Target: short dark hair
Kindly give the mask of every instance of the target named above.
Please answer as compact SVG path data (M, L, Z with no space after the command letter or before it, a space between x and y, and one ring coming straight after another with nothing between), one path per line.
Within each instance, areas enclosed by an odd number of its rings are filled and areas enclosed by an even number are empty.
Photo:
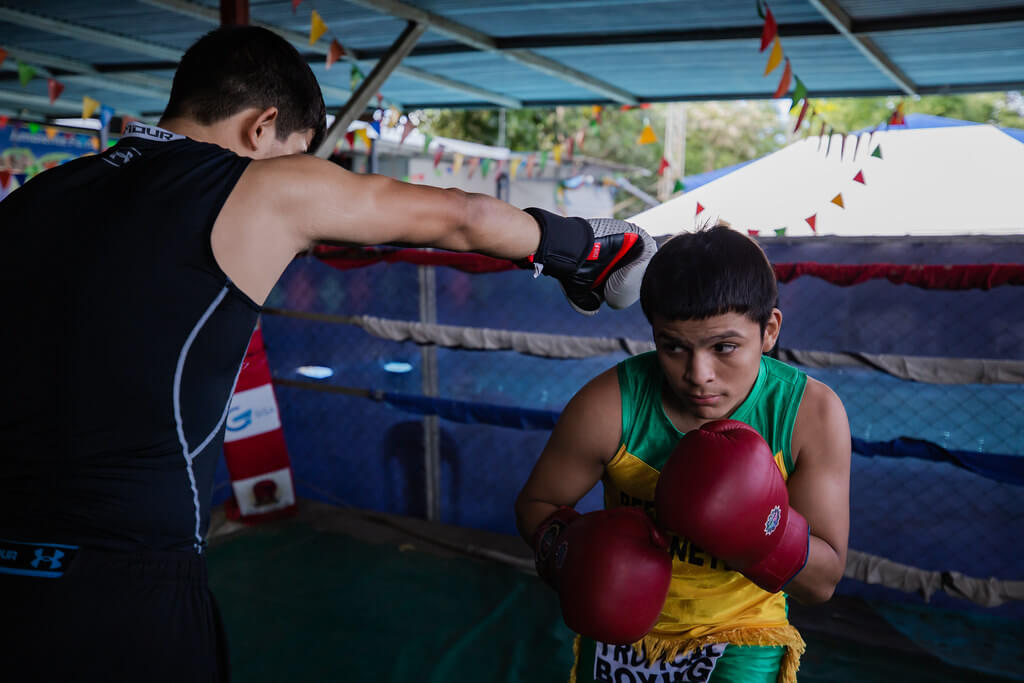
M218 122L248 108L277 107L279 111L275 126L277 138L283 140L296 132L315 131L310 150L314 150L324 138L326 126L326 111L321 90L315 76L306 61L290 43L269 30L251 26L224 26L209 32L189 48L183 56L174 77L170 97L163 117L190 117L205 125Z
M655 315L668 320L702 319L731 312L742 314L759 324L763 333L778 299L778 288L774 270L760 245L747 236L722 224L672 237L659 248L647 267L642 281L640 297L642 310L650 323Z

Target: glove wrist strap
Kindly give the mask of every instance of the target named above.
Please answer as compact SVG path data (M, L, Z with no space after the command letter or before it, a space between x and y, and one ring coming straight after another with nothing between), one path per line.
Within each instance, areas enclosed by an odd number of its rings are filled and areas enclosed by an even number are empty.
M560 538L570 524L581 515L574 508L567 506L560 506L538 526L533 535L532 542L537 573L544 581L557 588L556 571L554 567L554 559Z
M542 209L532 207L525 209L539 224L541 231L540 243L536 252L523 267L537 267L546 275L557 277L565 277L574 274L582 264L592 247L594 240L593 230L588 222L581 218L567 218Z

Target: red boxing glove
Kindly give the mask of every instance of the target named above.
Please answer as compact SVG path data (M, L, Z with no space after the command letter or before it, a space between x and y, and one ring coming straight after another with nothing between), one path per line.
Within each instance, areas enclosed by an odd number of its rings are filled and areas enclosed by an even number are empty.
M766 591L777 592L805 566L809 548L809 527L804 517L789 506L786 485L768 445L757 431L742 422L717 419L689 432L680 440L661 472L656 489L655 504L659 524L688 539L741 573Z
M618 507L580 515L570 508L560 508L541 524L534 536L538 574L558 591L563 618L568 627L586 637L609 644L624 645L639 641L656 623L667 596L671 575L671 560L668 541L644 511L638 508Z

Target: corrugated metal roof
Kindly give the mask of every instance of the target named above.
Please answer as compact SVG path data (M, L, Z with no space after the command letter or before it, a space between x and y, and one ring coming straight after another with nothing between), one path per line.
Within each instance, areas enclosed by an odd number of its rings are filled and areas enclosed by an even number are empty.
M750 0L708 2L595 0L508 1L500 0L304 0L293 13L291 0L250 0L250 21L291 31L324 87L329 108L343 105L350 89L348 64L325 70L322 51L332 36L352 51L367 74L405 27L410 16L431 26L399 69L382 85L381 94L404 107L494 107L503 97L534 106L574 103L770 97L778 82L778 73L762 76L767 55L758 50L762 22ZM919 94L966 90L1003 90L1024 88L1024 3L1011 1L911 0L780 0L771 3L786 56L812 96L899 94L905 90L891 74L904 75L909 87ZM0 5L0 46L11 52L0 73L0 111L74 115L84 94L101 100L120 111L159 115L168 94L159 83L140 86L133 79L146 74L169 81L178 55L219 21L218 0L8 0ZM16 59L46 69L64 82L66 90L55 106L48 106L45 80L20 87L16 75ZM94 77L74 79L64 63L40 63L39 56L70 59L110 81L101 88ZM313 49L305 42L314 7L328 25L329 33Z

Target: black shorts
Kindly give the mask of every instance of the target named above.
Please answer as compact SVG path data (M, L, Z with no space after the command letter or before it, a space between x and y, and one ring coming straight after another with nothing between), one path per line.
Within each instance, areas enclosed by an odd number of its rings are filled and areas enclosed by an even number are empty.
M205 558L193 552L146 552L116 553L80 548L64 552L59 570L45 576L43 572L0 573L0 670L6 680L109 682L123 681L221 683L229 680L227 645L221 618L208 585ZM49 568L54 551L43 548L41 568Z

